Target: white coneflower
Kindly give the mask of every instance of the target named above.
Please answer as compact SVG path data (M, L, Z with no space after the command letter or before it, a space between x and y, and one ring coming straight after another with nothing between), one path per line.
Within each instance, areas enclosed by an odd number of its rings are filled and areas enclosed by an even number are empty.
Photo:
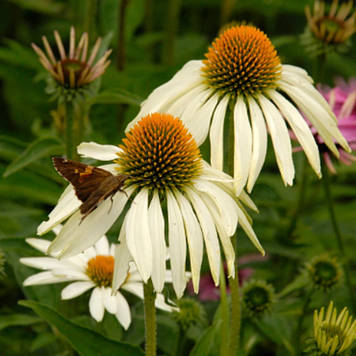
M144 283L151 277L156 291L160 292L164 284L166 264L166 232L174 288L178 297L182 297L187 281L185 270L187 249L188 244L194 290L198 291L201 265L203 256L203 246L205 245L213 279L218 285L221 255L220 250L220 242L225 254L230 276L235 272L233 267L235 255L230 239L236 229L238 221L257 248L263 252L256 236L251 227L249 218L242 206L242 202L255 209L254 205L245 192L237 199L232 188L232 178L217 170L213 169L201 159L200 151L194 139L179 119L167 114L156 113L142 118L127 134L121 146L101 145L93 143L83 143L77 148L80 155L100 160L114 160L114 164L102 167L114 174L124 174L128 177L124 184L125 194L119 191L111 199L107 199L103 202L83 220L79 209L81 202L76 198L72 185L66 189L55 208L49 215L49 220L39 226L38 233L43 234L62 221L71 216L60 233L51 245L49 251L59 253L64 257L73 255L92 245L109 229L128 205L119 239L121 243L127 245L128 250L136 264Z
M67 53L64 47L60 36L58 32L54 30L54 35L58 49L60 59L56 58L52 50L46 37L42 36L45 52L40 48L36 44L32 43L32 47L38 55L40 61L43 66L60 85L66 88L74 89L82 87L92 82L104 73L110 62L108 58L112 50L107 50L103 56L95 62L101 43L101 38L98 38L94 45L88 59L88 35L85 31L82 35L76 47L75 29L71 26L69 50Z
M55 257L29 257L19 259L24 265L43 270L43 271L27 278L24 282L24 286L40 285L67 282L72 282L64 288L61 293L61 298L65 300L74 298L92 289L89 305L90 314L95 320L99 322L103 319L105 310L115 315L120 324L127 330L131 322L131 317L130 308L125 298L118 290L113 294L112 287L114 264L114 245L109 245L107 238L104 236L98 240L94 246L75 256L65 259L60 260ZM128 262L127 259L121 262L121 268L120 274L125 276L119 288L131 293L143 299L143 282L133 262L128 265L122 262ZM36 238L25 239L31 246L44 253L46 253L51 242L47 240ZM162 294L158 294L156 298L156 306L163 310L172 311L174 308L165 303L164 298ZM57 226L54 230L58 234L61 230L61 228Z
M311 122L326 144L335 155L339 155L335 143L340 144L347 152L350 148L338 129L335 117L323 97L312 84L312 80L303 69L290 65L282 65L274 47L266 35L255 27L242 25L227 29L214 41L203 61L190 61L168 82L154 90L142 105L139 113L129 126L130 129L142 116L152 112L166 112L179 117L188 128L199 145L210 135L211 163L213 167L222 170L224 165L224 155L229 151L224 142L224 126L229 104L232 112L234 143L234 170L235 190L237 195L247 183L247 190L251 191L264 163L267 146L267 132L271 135L278 166L285 184L292 185L295 173L293 164L291 143L286 122L301 144L311 165L320 177L320 161L318 148L311 131L298 109L302 111L307 119Z

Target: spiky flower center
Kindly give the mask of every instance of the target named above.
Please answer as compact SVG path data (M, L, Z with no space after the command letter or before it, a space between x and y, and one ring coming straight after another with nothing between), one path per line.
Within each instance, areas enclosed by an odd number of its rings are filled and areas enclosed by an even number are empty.
M140 120L127 134L119 148L123 150L117 154L119 158L115 162L119 164L118 170L129 177L126 182L127 185L135 185L141 187L146 187L161 191L174 188L179 189L191 183L195 178L199 176L202 168L202 162L200 152L196 142L180 120L168 114L155 113L148 115Z
M261 92L267 88L276 88L276 81L280 78L281 70L281 65L280 60L274 47L268 37L261 31L255 27L242 25L230 28L223 32L219 37L215 39L206 55L207 59L203 61L204 65L202 71L208 85L214 89L224 93L251 95L257 92Z
M113 274L114 266L114 257L107 255L97 255L89 260L87 264L86 273L89 277L97 286L102 287L111 287L112 283Z
M57 65L58 67L61 66L62 68L64 79L64 84L68 87L73 88L77 86L77 84L83 75L84 70L87 68L87 64L78 60L74 59L65 59L60 61ZM56 70L56 68L53 69Z

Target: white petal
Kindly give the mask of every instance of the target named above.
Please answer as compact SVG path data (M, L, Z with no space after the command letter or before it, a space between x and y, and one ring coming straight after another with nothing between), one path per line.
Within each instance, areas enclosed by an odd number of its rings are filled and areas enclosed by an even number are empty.
M59 234L52 243L49 249L49 253L61 251L61 257L68 257L79 253L91 246L104 235L116 220L122 211L128 199L130 193L127 189L127 195L119 191L112 198L109 198L104 201L82 221L82 215L79 211L72 216L64 226Z
M122 285L121 289L125 290L135 295L141 299L145 298L144 297L143 285L142 282L130 282Z
M314 98L307 95L304 91L297 87L281 82L280 88L288 94L297 105L305 114L307 118L312 124L323 139L325 143L334 154L337 157L339 157L339 152L334 143L334 139L348 151L348 147L347 143L337 127L337 125L332 116L328 114Z
M21 263L31 267L44 270L56 268L64 266L62 262L55 258L47 257L28 257L24 258L21 258L20 261Z
M118 146L110 145L104 145L98 144L94 142L82 142L77 148L78 153L83 157L87 157L97 159L95 160L107 161L111 161L118 158L117 153L121 151L119 147Z
M280 170L282 178L286 186L287 185L292 185L294 177L295 172L294 167L292 156L292 151L290 138L288 130L284 120L278 110L270 100L266 99L262 94L258 98L259 104L260 104L269 129L277 161L278 166Z
M237 205L232 197L227 193L221 189L214 183L201 181L197 181L194 185L194 188L200 192L202 192L209 196L212 200L218 213L228 237L229 236L233 235L236 230L238 218L237 211ZM200 194L201 196L204 194Z
M142 278L146 283L152 272L152 247L149 229L148 214L148 192L146 189L142 189L135 197L127 214L126 229L126 242L129 250L136 264Z
M118 310L117 305L117 300L116 296L118 292L117 292L114 294L112 294L112 289L110 288L104 288L102 292L103 298L104 307L109 313L113 314L117 313Z
M60 224L56 225L56 226L52 228L52 231L55 233L56 237L61 230L63 226L62 224Z
M115 257L114 272L112 286L112 290L115 291L120 288L122 284L126 279L128 275L129 267L129 261L131 260L131 256L127 247L125 235L125 230L126 218L121 228L120 234L119 238L120 244L115 245Z
M38 226L37 233L38 235L42 235L46 233L54 227L63 221L75 212L79 207L82 203L76 196L73 188L70 184L64 191L59 199L57 204L55 208L50 212L48 220L43 222Z
M186 236L188 244L189 249L190 261L192 276L193 287L196 294L199 290L200 272L203 255L203 237L200 225L191 206L189 201L180 193L177 191L175 191L175 195L180 206L180 208L183 218L186 232Z
M184 112L181 118L185 125L193 136L197 144L200 145L203 143L208 135L211 119L219 98L218 94L213 94L212 96L212 91L204 87L204 90L198 95L194 98L191 98L191 101ZM211 97L208 99L209 95Z
M221 258L220 253L220 248L216 231L213 219L208 209L197 193L195 193L191 188L186 188L186 191L195 211L196 215L198 218L202 230L206 248L211 272L215 285L219 285L220 261Z
M168 225L169 247L169 252L171 264L171 268L173 277L173 287L178 298L182 298L186 284L185 266L186 260L186 245L184 225L180 209L173 193L167 190Z
M53 274L51 271L44 271L46 272L41 272L31 276L26 279L23 283L24 286L37 285L51 284L65 282L69 280L68 278L55 276Z
M303 148L310 163L313 168L319 177L321 176L320 167L320 162L319 151L316 143L312 133L308 125L297 109L287 100L280 94L276 91L270 90L268 94L278 107L287 121L291 127L298 140Z
M224 172L220 170L211 167L207 162L203 160L202 162L203 164L203 169L200 178L205 180L218 182L229 183L233 183L233 179L231 176Z
M66 300L74 298L84 293L95 286L93 282L91 281L81 281L79 282L75 282L70 284L63 289L61 293L61 298L62 300Z
M215 110L210 130L210 137L211 163L212 167L223 171L223 162L224 144L223 140L224 132L224 122L226 114L227 107L229 100L229 98L227 94L218 104Z
M60 278L67 278L67 280L82 280L86 281L90 279L89 278L88 276L85 272L85 270L76 269L71 266L69 267L64 267L56 268L52 270L53 275L57 276Z
M168 312L172 312L172 311L177 308L174 308L166 303L165 300L164 295L159 293L159 294L156 295L155 304L156 307L160 309Z
M175 75L171 80L155 89L141 105L140 111L134 119L129 124L126 129L126 132L132 128L140 119L150 113L159 112L164 112L164 109L168 107L181 96L193 88L202 83L203 80L200 74L200 69L202 65L202 61L190 61L179 71Z
M295 66L287 64L283 65L282 66L282 76L284 76L286 74L293 74L298 76L311 83L313 83L313 78L308 75L307 71L302 68Z
M256 248L260 251L262 255L265 255L265 252L258 239L246 215L244 211L238 206L238 215L239 223L242 228Z
M27 238L26 241L27 243L36 249L44 253L46 253L51 241L43 239L37 238Z
M165 228L164 219L160 203L159 197L157 192L155 191L152 198L149 208L148 213L149 218L150 234L152 246L152 256L153 260L152 267L152 276L151 276L154 287L157 292L161 292L163 288L165 280L166 260L167 250L165 242Z
M267 148L267 132L265 122L260 108L253 98L249 96L248 102L252 127L253 142L252 145L252 153L249 176L248 180L247 189L250 193L259 175L265 160Z
M102 236L95 244L96 254L99 255L109 255L109 244L108 240L106 236Z
M105 309L104 307L102 291L102 288L96 287L93 291L90 298L89 303L89 308L91 316L98 322L102 321L104 314Z
M131 322L131 315L129 306L126 300L120 292L117 292L115 296L117 305L117 308L116 317L125 330L127 330Z
M238 96L237 100L235 105L233 118L234 120L234 188L238 196L246 184L248 177L250 168L250 164L252 152L252 133L248 114L246 105L242 96Z
M258 208L257 207L248 194L244 191L242 191L238 198L242 203L252 210L256 212L258 212Z

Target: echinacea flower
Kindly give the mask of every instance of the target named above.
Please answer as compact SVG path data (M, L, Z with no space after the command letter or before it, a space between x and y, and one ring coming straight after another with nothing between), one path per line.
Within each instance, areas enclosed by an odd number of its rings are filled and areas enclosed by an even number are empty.
M101 38L98 38L93 47L88 58L88 35L85 31L82 35L76 47L75 27L71 27L70 36L69 51L66 52L61 38L58 32L54 30L54 35L60 57L60 59L56 58L46 37L42 36L45 52L35 44L31 43L33 48L37 54L42 65L51 75L55 81L65 88L74 89L82 87L92 82L103 74L110 63L108 58L112 50L107 50L101 58L96 60L101 43Z
M242 25L228 29L215 39L204 60L188 62L170 81L155 89L142 104L139 114L129 125L128 130L143 116L151 112L161 111L180 117L200 146L209 134L212 167L220 170L224 169L224 156L229 153L229 148L224 143L224 135L231 125L224 125L229 118L233 124L234 148L233 156L235 189L237 195L247 183L247 190L251 191L264 163L267 146L267 132L271 135L278 166L285 185L292 185L295 173L292 155L291 143L286 122L298 139L313 169L320 176L320 161L318 148L311 131L299 110L311 121L326 144L335 155L339 155L335 142L339 144L348 152L349 147L338 129L335 117L325 100L312 84L312 80L303 69L290 65L282 65L274 47L266 35L255 27Z
M109 245L107 238L104 236L98 240L94 246L89 248L78 255L65 259L57 259L55 255L48 257L31 257L21 258L20 261L24 264L31 267L43 270L42 272L32 275L24 281L24 286L42 285L55 283L70 282L61 292L61 299L66 300L74 298L92 289L89 304L90 315L99 322L103 319L105 310L114 315L122 326L127 329L131 322L131 317L130 308L125 298L118 290L113 292L112 287L114 264L114 245ZM126 266L122 265L122 272L125 276L125 279L119 288L133 294L143 299L143 282L133 262ZM51 241L37 238L27 238L27 243L41 252L46 253ZM158 294L156 298L156 307L166 311L172 311L174 308L165 303L164 298L162 294ZM58 226L52 230L56 233L61 232L61 227Z
M339 315L337 314L337 310L334 306L332 301L331 301L326 312L323 306L319 311L315 310L314 313L314 338L318 349L323 355L332 356L342 354L346 349L350 347L352 343L356 338L356 322L349 313L346 307L341 311Z
M320 91L326 99L337 118L337 124L339 129L347 141L352 150L356 150L356 78L353 78L347 83L342 80L336 82L337 86L332 89L320 87ZM336 175L336 170L332 161L329 150L325 146L321 137L316 134L316 139L319 144L325 148L322 151L324 160L330 172ZM345 151L343 147L338 146L339 156L339 161L349 166L351 163L356 161L356 157L349 152ZM314 127L312 130L315 132Z
M242 202L251 208L256 209L253 203L245 192L238 199L233 192L231 177L212 168L202 160L199 149L191 135L179 119L167 114L156 113L142 118L127 134L120 146L83 143L78 147L78 153L82 156L115 163L101 167L115 174L123 174L127 176L124 185L124 193L119 191L109 199L105 200L83 220L79 208L81 203L75 195L73 188L69 186L61 196L57 205L49 215L49 220L42 223L38 229L38 234L44 234L59 223L70 217L57 237L49 248L50 253L59 253L62 257L71 256L94 244L113 224L122 214L124 218L119 238L123 246L127 246L128 252L132 257L144 282L151 278L156 291L160 292L164 286L167 253L166 236L167 231L168 251L172 273L173 285L178 297L182 297L187 281L185 270L187 249L188 244L194 291L198 291L204 244L206 249L210 268L215 284L219 284L220 256L220 242L224 251L230 277L234 272L234 251L230 238L235 232L238 222L258 249L264 252L250 224L250 220L243 207ZM127 208L123 214L125 204Z
M354 11L353 2L352 0L346 1L339 3L339 0L333 0L328 10L328 8L326 1L315 0L312 11L309 6L306 6L305 11L308 23L308 27L303 35L303 40L308 51L315 55L325 52L339 50L343 50L347 41L356 31L356 11Z

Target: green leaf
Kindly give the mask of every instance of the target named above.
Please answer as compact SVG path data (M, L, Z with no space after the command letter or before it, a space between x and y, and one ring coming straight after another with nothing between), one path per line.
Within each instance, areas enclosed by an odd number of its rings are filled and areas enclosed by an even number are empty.
M209 355L209 353L215 340L215 337L219 329L221 324L221 320L218 321L213 323L210 327L206 329L199 341L196 344L193 349L190 353L190 356L205 356Z
M24 326L31 325L35 323L42 322L42 320L36 316L34 316L23 314L13 314L9 315L0 315L0 330L2 330L8 327L13 326Z
M51 155L59 154L63 151L63 147L59 143L58 139L51 137L43 137L45 138L40 138L33 142L16 158L12 161L6 169L3 175L5 178L14 173L34 162L44 157L47 157Z
M9 0L12 2L16 4L24 9L26 9L46 14L56 14L60 12L64 8L64 4L58 2L43 0Z
M50 308L42 304L28 300L24 300L19 302L20 305L30 308L49 323L57 328L71 344L76 351L81 355L88 356L111 356L115 355L126 356L143 356L144 354L140 348L127 344L111 340L86 328L80 326L65 318Z
M284 297L290 294L295 291L306 287L310 282L310 280L306 274L304 274L306 273L302 274L297 277L280 292L278 296L280 298Z
M123 103L132 105L139 106L142 100L137 96L124 90L120 89L115 89L117 90L112 92L108 91L104 91L96 95L89 100L89 104L92 105L100 103L101 104L121 104Z

